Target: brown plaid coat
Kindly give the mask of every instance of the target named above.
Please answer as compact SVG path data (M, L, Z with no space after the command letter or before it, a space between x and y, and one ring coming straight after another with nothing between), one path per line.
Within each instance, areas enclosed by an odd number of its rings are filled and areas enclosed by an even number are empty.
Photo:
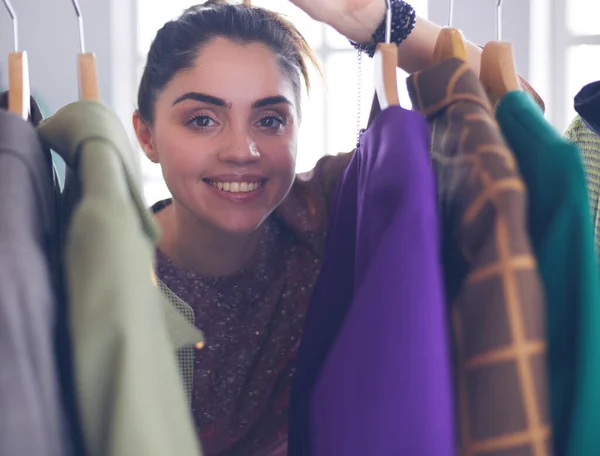
M535 259L531 252L525 217L526 190L511 152L506 146L495 122L491 108L477 77L467 64L457 59L450 59L438 65L410 76L408 86L414 108L429 120L432 131L431 153L437 176L439 205L444 226L443 259L450 305L460 449L460 456L546 456L551 454L546 364L545 307Z

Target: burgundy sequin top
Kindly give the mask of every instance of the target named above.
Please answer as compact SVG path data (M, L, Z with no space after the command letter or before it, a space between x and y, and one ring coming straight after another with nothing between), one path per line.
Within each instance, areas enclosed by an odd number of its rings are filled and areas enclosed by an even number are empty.
M178 267L161 251L157 251L157 275L166 286L193 309L197 326L203 331L206 338L206 348L196 352L192 398L192 411L206 456L282 456L286 455L289 397L295 360L310 296L317 278L324 249L329 201L337 183L352 154L343 154L322 158L312 172L298 175L289 195L269 219L259 248L250 264L232 276L216 278L202 277ZM169 200L155 204L153 210L157 212L169 204Z

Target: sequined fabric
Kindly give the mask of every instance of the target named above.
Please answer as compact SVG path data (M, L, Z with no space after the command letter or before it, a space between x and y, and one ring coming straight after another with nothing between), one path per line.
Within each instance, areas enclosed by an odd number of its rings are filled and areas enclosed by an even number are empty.
M194 323L205 333L206 347L195 354L191 406L206 456L270 456L286 446L290 387L298 348L309 300L319 272L325 239L329 198L351 154L323 158L312 172L298 177L288 198L269 219L258 250L249 265L233 276L217 278L202 277L178 267L161 252L157 252L156 275L166 287L194 310ZM155 213L171 202L165 201L154 206Z

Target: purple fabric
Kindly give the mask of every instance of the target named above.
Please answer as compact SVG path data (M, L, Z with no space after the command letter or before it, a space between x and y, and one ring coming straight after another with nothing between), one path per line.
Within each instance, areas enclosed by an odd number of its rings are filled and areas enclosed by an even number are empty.
M455 453L449 349L441 267L439 260L439 239L434 178L428 154L428 127L421 115L393 106L382 112L361 139L360 146L349 166L336 195L330 224L325 262L309 311L301 348L305 357L298 360L297 375L300 379L307 377L303 362L311 356L322 362L310 371L309 391L308 431L305 435L310 450L294 454L361 456L413 455L426 456L449 456Z
M355 163L359 154L355 153L338 186L332 200L325 251L321 272L315 286L308 309L301 342L298 353L290 397L290 406L288 428L288 456L308 456L312 454L310 448L309 407L309 398L318 374L333 343L351 302L354 291L354 270L357 206L357 168ZM346 197L339 198L340 193Z

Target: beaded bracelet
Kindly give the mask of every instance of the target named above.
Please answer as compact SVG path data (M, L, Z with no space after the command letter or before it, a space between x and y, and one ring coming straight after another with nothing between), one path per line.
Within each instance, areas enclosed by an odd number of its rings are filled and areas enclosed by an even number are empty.
M416 20L416 14L414 8L403 0L389 0L390 6L392 12L391 39L391 43L399 44L406 39L414 27ZM374 56L377 44L385 42L386 26L385 17L383 21L372 36L372 42L365 44L356 43L351 41L351 44L360 51L367 53L370 58Z

